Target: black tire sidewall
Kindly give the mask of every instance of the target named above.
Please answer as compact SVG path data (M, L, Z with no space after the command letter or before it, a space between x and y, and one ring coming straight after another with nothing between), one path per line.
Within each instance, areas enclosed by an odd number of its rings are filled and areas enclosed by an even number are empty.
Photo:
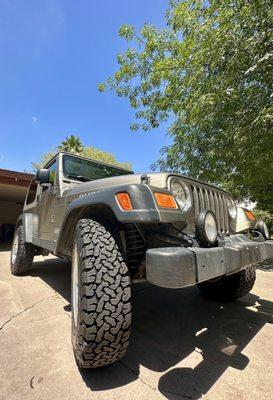
M127 347L130 333L131 315L130 299L131 295L130 280L128 269L119 250L116 239L109 229L105 226L98 222L90 219L83 219L78 221L75 232L74 245L72 251L72 259L77 251L77 264L73 261L71 272L72 276L71 283L71 323L72 343L76 361L79 367L88 368L95 368L111 364L124 355ZM124 311L118 316L124 318L119 334L113 334L113 339L108 339L111 334L111 325L109 325L109 331L104 329L102 334L100 333L101 327L98 325L97 318L101 321L105 319L105 313L109 312L111 319L116 314L119 307ZM117 285L119 291L117 296L114 288L109 290L113 290L114 299L119 301L112 306L114 310L111 312L105 308L110 305L109 300L103 299L110 296L104 291L107 290L108 279L112 279L112 284ZM75 271L78 279L78 288L77 321L74 321L74 315L73 292ZM109 349L112 345L112 351L100 350L100 343L109 340ZM112 265L112 269L108 270L103 260L106 251L107 257L107 262ZM94 338L90 339L89 329L93 329L96 326L96 333L94 333ZM117 283L117 277L120 281L125 278L125 284ZM101 360L96 359L101 351L102 356ZM102 309L100 303L102 299L104 305ZM127 294L126 290L129 290L129 297L127 300ZM114 262L110 261L108 261L113 257ZM85 244L88 238L89 244ZM114 271L114 277L110 274ZM88 304L91 298L91 305ZM116 350L119 345L120 350ZM105 244L108 239L109 243ZM77 267L77 271L73 270ZM118 296L123 293L120 298ZM99 261L95 259L98 257Z
M79 241L75 234L75 243L74 247L72 251L72 257L74 256L74 252L75 250L78 254L78 262L76 265L72 263L71 272L71 318L72 322L71 325L72 345L75 350L78 346L78 340L79 336L78 329L80 322L80 304L78 300L78 303L77 317L76 326L75 324L73 301L74 292L73 288L74 282L73 276L74 278L74 273L73 268L77 268L78 284L78 299L80 295L81 277L80 271L81 271L80 259L79 254L80 254L79 249Z
M23 226L19 225L16 230L14 236L12 244L12 250L10 256L10 263L11 273L14 275L22 275L28 272L32 265L35 252L35 247L30 243L24 243ZM18 247L16 257L13 263L12 258L12 253L16 237L18 237Z
M15 231L12 243L11 253L10 256L10 260L11 270L14 270L16 267L17 262L18 258L18 254L20 250L21 242L21 240L22 226L19 226ZM12 256L13 258L13 253L14 243L17 236L18 238L18 247L16 256L14 261L13 263Z

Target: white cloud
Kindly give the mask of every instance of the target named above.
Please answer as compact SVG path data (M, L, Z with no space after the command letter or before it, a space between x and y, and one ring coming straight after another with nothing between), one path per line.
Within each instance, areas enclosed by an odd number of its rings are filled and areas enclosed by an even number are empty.
M0 154L0 162L4 160L4 155Z
M32 116L32 120L35 124L36 123L40 121L38 117L34 116Z

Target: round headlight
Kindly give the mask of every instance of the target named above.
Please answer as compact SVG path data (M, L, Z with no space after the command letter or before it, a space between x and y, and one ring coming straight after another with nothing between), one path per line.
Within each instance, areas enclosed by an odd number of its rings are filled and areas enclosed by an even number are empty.
M232 199L228 198L227 201L227 205L229 214L231 217L231 218L235 219L237 216L237 208L234 201Z
M191 205L191 203L189 191L187 187L181 181L177 179L172 181L170 187L170 189L175 198L179 205L182 210L185 211L189 209Z
M256 224L256 225L255 229L262 233L263 237L267 240L271 237L270 236L268 228L266 224L263 220L258 220Z
M218 232L216 218L213 212L212 211L208 211L204 210L206 211L201 211L197 218L196 225L196 235L199 242L206 245L209 244L211 245L215 243L217 239L217 236Z

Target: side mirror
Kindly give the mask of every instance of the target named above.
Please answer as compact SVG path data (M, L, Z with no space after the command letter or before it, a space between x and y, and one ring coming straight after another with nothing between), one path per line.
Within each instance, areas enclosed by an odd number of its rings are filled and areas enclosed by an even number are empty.
M50 184L50 170L48 169L40 169L36 172L36 176L35 178L36 182L40 183L41 184Z

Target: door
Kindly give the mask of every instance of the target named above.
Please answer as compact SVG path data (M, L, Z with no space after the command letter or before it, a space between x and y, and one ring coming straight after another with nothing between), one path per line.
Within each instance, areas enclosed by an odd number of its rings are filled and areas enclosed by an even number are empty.
M43 247L52 248L52 244L51 246L50 243L54 242L54 210L56 202L56 168L57 164L56 159L46 168L50 170L50 186L39 185L39 192L37 198L36 213L38 217L38 239L41 241L45 241L49 243L43 243Z

